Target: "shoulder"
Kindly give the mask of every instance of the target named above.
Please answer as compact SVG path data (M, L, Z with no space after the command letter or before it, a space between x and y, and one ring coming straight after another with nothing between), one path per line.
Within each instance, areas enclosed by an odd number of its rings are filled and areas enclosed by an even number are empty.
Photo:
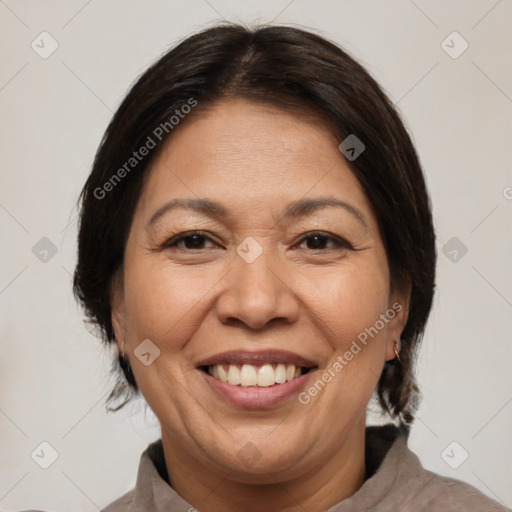
M458 512L510 512L510 509L490 498L474 487L464 482L451 478L438 475L429 471L425 470L424 478L427 483L419 493L418 498L430 510L438 510Z
M128 492L110 504L105 508L100 511L102 512L129 512L132 504L135 490L133 489Z
M99 512L131 512L131 507L133 500L134 491L133 489L111 503L106 507L100 510ZM31 509L29 510L24 510L19 512L45 512L40 510Z
M407 441L407 433L400 432L393 441L375 475L369 479L362 489L362 495L373 498L374 507L367 510L389 511L398 506L401 512L428 512L432 511L451 512L512 512L505 505L487 496L476 488L464 482L435 473L423 467L417 455L408 448ZM377 432L381 440L381 433ZM388 445L391 438L386 441Z

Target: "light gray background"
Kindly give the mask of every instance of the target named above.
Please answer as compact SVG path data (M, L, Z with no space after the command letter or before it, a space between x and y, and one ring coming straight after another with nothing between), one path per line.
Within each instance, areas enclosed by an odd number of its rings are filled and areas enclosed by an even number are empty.
M510 507L512 503L512 462L511 307L511 241L512 177L510 172L512 119L511 0L449 1L418 0L370 1L287 0L238 2L225 0L153 1L28 1L0 0L1 67L0 71L1 147L0 217L2 252L0 279L1 328L0 461L0 507L4 512L33 507L55 511L96 511L134 486L140 453L159 433L154 417L137 404L122 413L106 414L102 404L111 384L108 379L109 356L85 329L71 293L71 276L75 262L76 212L74 205L108 121L134 79L167 48L182 37L221 19L298 24L335 40L365 64L397 104L412 133L425 168L433 201L439 253L437 296L419 362L419 377L424 397L409 443L427 469L463 480ZM58 451L58 459L45 471L29 455L44 440ZM454 60L440 44L455 30L470 44L467 50ZM30 47L33 40L42 47L40 32L48 31L60 47L45 60ZM31 250L41 237L48 237L59 251L44 263ZM469 250L457 263L445 256L441 248L454 236ZM460 444L448 452L452 465L466 449L470 457L457 469L452 469L440 455L453 440ZM462 49L461 41L447 40L452 52Z

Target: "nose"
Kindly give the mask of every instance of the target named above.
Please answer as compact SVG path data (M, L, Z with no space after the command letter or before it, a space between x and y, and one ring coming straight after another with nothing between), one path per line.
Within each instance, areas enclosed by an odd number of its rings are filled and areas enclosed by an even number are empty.
M271 322L293 323L297 319L299 311L299 302L292 289L293 283L288 283L283 271L279 269L272 257L263 256L268 251L264 251L255 261L248 263L239 256L235 256L234 266L223 281L224 288L218 297L216 305L216 311L220 321L225 324L235 325L242 323L254 330L261 329Z

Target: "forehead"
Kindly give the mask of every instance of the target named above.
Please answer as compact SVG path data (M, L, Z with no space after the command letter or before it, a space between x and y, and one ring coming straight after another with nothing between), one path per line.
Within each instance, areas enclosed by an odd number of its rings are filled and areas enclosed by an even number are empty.
M140 203L141 209L152 208L173 198L209 197L242 209L251 204L259 209L270 208L275 212L276 206L303 197L334 196L341 200L353 203L370 214L371 207L357 179L339 150L337 138L325 123L308 113L292 112L243 100L226 100L203 109L198 106L196 111L175 128L147 173Z

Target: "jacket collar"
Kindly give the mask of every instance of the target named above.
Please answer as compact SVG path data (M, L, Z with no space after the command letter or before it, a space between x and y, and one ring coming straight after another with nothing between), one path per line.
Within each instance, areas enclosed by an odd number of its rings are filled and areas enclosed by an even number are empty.
M367 479L361 488L352 496L343 500L329 509L329 512L340 512L373 510L374 506L379 503L383 505L383 500L390 500L390 505L395 498L394 490L403 479L409 479L421 474L423 470L418 458L407 448L407 431L391 425L366 427L366 457ZM123 498L131 502L129 512L187 512L196 510L172 489L168 482L168 477L165 462L162 442L160 438L148 446L141 456L135 489Z

